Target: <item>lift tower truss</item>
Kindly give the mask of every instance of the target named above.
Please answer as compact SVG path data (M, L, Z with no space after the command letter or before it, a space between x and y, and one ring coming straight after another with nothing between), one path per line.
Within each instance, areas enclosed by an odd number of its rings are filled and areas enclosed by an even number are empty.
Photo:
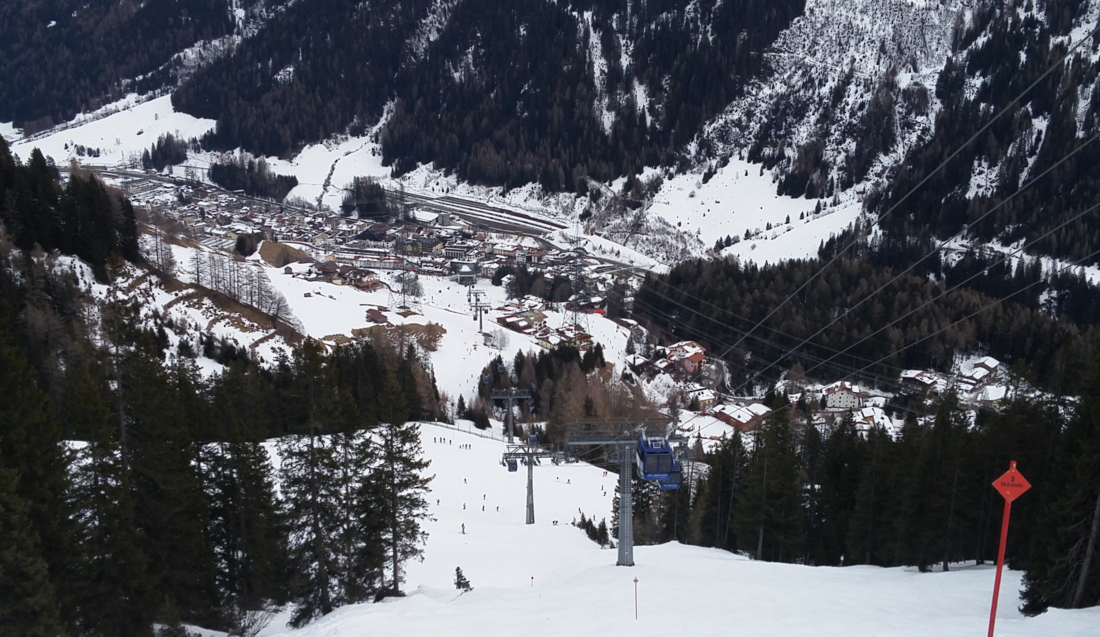
M506 388L508 389L493 390L490 397L491 399L504 401L506 405L506 416L508 444L514 444L514 408L519 400L528 400L531 398L530 393L526 390L521 390L513 388Z
M483 316L492 305L483 297L485 294L484 290L472 289L468 289L468 302L473 313L474 320L478 321L479 327L479 333L483 333Z
M530 525L535 523L535 515L533 485L533 468L540 459L550 459L556 463L561 461L564 454L539 446L537 436L533 434L528 437L526 444L510 445L507 451L502 455L502 463L521 461L527 465L527 493L526 524Z
M603 448L605 461L619 463L620 490L618 508L619 517L617 566L634 566L633 551L633 496L632 492L634 464L639 437L649 430L658 430L663 437L670 422L668 419L625 419L621 420L588 420L575 422L567 435L566 448L587 447ZM686 444L687 439L679 435L671 435L666 437L670 444Z

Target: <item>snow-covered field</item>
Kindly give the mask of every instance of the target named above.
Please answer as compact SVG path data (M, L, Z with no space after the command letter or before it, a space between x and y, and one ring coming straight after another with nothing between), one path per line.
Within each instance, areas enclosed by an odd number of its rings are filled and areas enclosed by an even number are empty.
M185 140L200 137L215 126L215 121L196 118L173 110L169 95L138 103L136 96L130 96L91 114L78 116L60 129L25 139L16 139L11 150L26 160L34 148L39 148L45 155L53 158L58 165L66 165L71 158L77 158L85 165L114 167L127 164L136 156L140 169L140 155L158 140L159 135L169 134ZM76 145L99 149L101 153L99 157L78 157ZM5 133L5 128L0 128L0 132L9 140L18 136ZM8 125L6 130L13 131Z
M525 525L525 472L509 473L499 464L504 445L444 425L424 424L420 431L433 480L424 561L407 565L406 598L346 607L301 629L292 631L275 620L262 634L268 637L346 637L364 635L606 635L661 634L842 637L885 636L969 636L985 634L994 572L991 567L959 566L950 572L921 574L912 569L863 567L823 568L757 562L724 551L673 544L635 547L635 568L615 567L616 550L600 548L570 524L579 513L609 520L617 476L586 464L535 467L536 525ZM1021 573L1007 570L1003 583L996 634L1005 637L1096 636L1100 610L1053 611L1029 620L1015 610ZM455 568L460 566L475 590L460 595L453 585ZM638 616L634 617L634 577L638 580Z
M423 291L418 312L405 318L397 312L396 302L400 295L393 295L386 289L366 293L349 286L338 286L283 274L281 270L268 268L267 272L273 284L287 299L295 316L301 321L308 335L331 342L334 335L352 336L353 330L370 327L365 315L367 307L387 306L386 316L392 325L437 323L447 331L432 356L438 388L456 401L459 395L472 396L481 370L500 354L509 365L518 350L537 351L539 347L533 337L507 330L497 324L496 318L505 313L499 309L507 302L505 289L480 280L476 288L492 306L483 317L484 332L501 329L507 336L508 346L500 350L485 346L467 299L467 288L445 278L424 276L419 278ZM590 333L605 349L607 361L618 362L618 353L625 350L628 332L625 328L598 315L591 315L587 317ZM548 327L559 328L570 318L569 314L553 311L545 311Z
M735 255L744 262L773 263L788 259L815 257L821 241L849 226L860 214L862 206L858 199L847 198L834 208L827 205L820 214L814 214L818 200L777 195L769 172L761 173L761 166L734 157L705 184L699 174L679 175L665 182L653 200L650 213L661 217L682 231L697 235L705 247L712 247L716 240L728 237L740 239L738 243L724 250L722 254ZM746 230L757 236L745 240Z

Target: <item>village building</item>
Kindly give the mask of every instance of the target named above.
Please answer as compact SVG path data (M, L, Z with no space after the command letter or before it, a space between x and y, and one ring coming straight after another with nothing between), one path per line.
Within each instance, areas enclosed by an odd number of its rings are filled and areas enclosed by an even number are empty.
M461 265L457 274L457 281L459 285L470 286L476 285L477 279L477 275L471 265Z
M711 410L711 414L719 420L744 432L753 431L763 422L764 418L771 410L759 403L754 403L746 406L730 405L718 405Z
M692 375L697 373L705 360L705 349L697 343L693 341L682 341L667 347L667 358L687 374Z
M685 387L685 393L684 398L686 403L689 407L694 403L697 407L692 407L704 412L711 407L717 398L717 394L712 390L695 383L693 383Z
M862 405L862 400L861 391L858 386L846 381L840 381L827 386L823 390L827 409L834 410L848 410L859 409Z

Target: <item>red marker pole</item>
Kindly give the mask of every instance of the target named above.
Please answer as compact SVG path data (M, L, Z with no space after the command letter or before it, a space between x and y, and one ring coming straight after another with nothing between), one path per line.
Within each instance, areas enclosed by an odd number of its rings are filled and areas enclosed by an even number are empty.
M1016 469L1016 461L1011 461L1009 471L993 482L993 486L1001 493L1005 500L996 572L988 632L988 637L994 637L994 628L1008 532L1012 502L1030 488L1030 483Z
M988 633L988 637L993 637L1000 586L1008 531L1011 508L1011 500L1006 499L1004 507L995 579Z
M636 621L638 618L638 594L637 589L638 579L634 577L633 581L635 586L635 609Z

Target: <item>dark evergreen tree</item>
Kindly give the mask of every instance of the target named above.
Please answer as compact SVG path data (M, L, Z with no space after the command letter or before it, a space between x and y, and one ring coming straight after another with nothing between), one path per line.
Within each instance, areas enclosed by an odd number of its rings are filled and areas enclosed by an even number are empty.
M701 486L696 506L701 508L700 515L700 543L705 546L710 546L732 550L738 550L738 538L731 525L739 500L738 488L746 457L739 430L735 431L733 436L724 437L713 449L706 459L711 468Z
M335 479L339 469L334 433L342 429L342 419L330 372L325 366L322 352L315 342L307 341L295 353L293 370L296 376L292 390L295 394L294 416L298 422L295 433L280 440L279 450L282 461L279 474L290 537L289 552L293 572L290 595L297 607L291 621L296 627L329 613L344 601L338 579L340 568L336 543L339 526L344 515L340 508L342 493L341 486Z
M339 569L333 545L337 526L343 514L337 509L340 494L330 478L336 469L337 459L332 437L312 432L307 434L287 436L280 440L279 451L281 459L280 481L290 534L289 553L293 575L290 584L290 598L296 605L291 624L301 626L318 617L328 614L343 602L336 577Z
M157 600L149 576L148 563L143 550L144 540L138 528L130 482L130 473L123 467L118 425L114 422L105 397L109 395L108 384L93 373L93 368L74 369L70 375L70 403L69 418L75 420L73 428L84 433L87 444L81 451L75 475L75 497L83 523L79 539L80 556L76 566L73 600L75 623L80 634L101 636L144 637L151 635Z
M381 462L379 446L366 429L341 432L335 436L336 455L338 462L335 480L340 490L340 517L334 538L338 561L337 580L347 603L356 603L368 600L382 588L387 547L384 535L387 522L383 515L387 507L384 495L371 475L378 471Z
M25 519L30 528L18 531L30 533L39 559L45 560L49 587L63 600L68 600L70 567L74 558L73 533L69 470L71 458L62 443L60 430L48 397L36 384L37 375L28 363L26 357L9 336L7 325L0 324L0 408L0 467L14 474L13 495L10 524ZM4 318L3 304L0 300L0 318Z
M1043 510L1043 522L1038 536L1032 539L1034 556L1027 563L1023 593L1023 612L1036 615L1049 607L1076 608L1100 604L1100 364L1100 345L1094 345L1092 352L1093 370L1084 393L1060 440L1052 474L1051 496Z
M149 344L141 344L122 357L119 415L123 417L131 442L128 464L135 517L153 586L164 596L158 611L168 621L179 615L178 620L201 622L216 621L217 603L214 558L205 534L209 513L196 463L198 446L186 422L180 394L173 391L173 382Z
M47 563L41 553L41 545L27 516L27 508L17 493L17 475L0 464L0 635L24 635L28 637L52 637L61 633L61 624L57 600L49 576Z
M391 564L390 591L399 594L401 581L401 564L409 559L418 558L422 552L421 546L428 534L422 529L421 522L428 517L426 494L432 477L422 475L430 462L423 459L418 425L407 422L402 390L393 374L387 376L382 387L379 414L381 422L378 431L381 449L380 463L374 474L375 487L385 508L381 513L385 522L383 534Z
M277 604L285 600L284 578L287 574L285 529L275 494L274 473L264 448L256 441L239 433L234 441L206 444L200 454L202 474L210 513L207 536L215 556L216 578L223 616L231 621L251 611L263 610L270 603ZM233 428L238 429L244 426L238 423Z
M847 547L850 552L847 556L847 563L886 564L885 549L892 530L887 519L889 497L893 487L892 437L882 426L874 426L868 431L866 442L863 446L864 457L860 463L862 468L848 531Z
M820 490L821 510L820 527L817 531L818 546L814 554L814 563L835 565L850 560L858 559L848 547L847 542L859 484L863 471L862 461L864 457L863 440L855 426L850 412L841 419L837 427L824 439L824 449L816 490Z
M460 567L456 567L455 578L455 585L456 589L466 592L474 589L464 575Z
M742 550L747 550L757 558L772 561L793 561L801 557L805 538L805 523L802 509L803 489L799 473L799 462L789 424L789 409L781 408L771 413L755 435L753 451L748 460L743 478L735 527Z

